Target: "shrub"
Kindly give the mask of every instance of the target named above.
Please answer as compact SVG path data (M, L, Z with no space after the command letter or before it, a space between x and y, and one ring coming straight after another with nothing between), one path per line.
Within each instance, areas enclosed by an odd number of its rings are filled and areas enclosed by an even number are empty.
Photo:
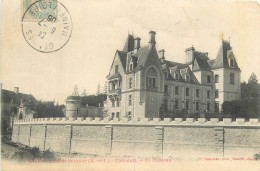
M259 153L254 155L254 159L256 160L260 160L260 151Z

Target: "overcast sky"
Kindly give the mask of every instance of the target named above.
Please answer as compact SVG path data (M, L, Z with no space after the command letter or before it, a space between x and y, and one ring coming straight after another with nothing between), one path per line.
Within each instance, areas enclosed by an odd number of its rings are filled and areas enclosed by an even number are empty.
M13 90L14 85L20 87L20 92L33 94L38 100L57 100L61 104L72 91L74 84L78 85L80 94L85 88L88 94L92 94L96 92L98 83L103 84L108 73L116 50L123 48L128 32L132 33L136 36L141 37L141 46L146 45L149 38L149 31L152 30L156 31L157 50L165 49L166 59L178 62L184 62L185 58L184 50L192 45L199 51L208 52L211 59L215 59L220 43L220 35L223 34L226 40L230 39L238 64L242 71L242 81L246 81L252 72L256 73L260 80L260 70L258 65L260 64L260 5L255 2L184 2L165 1L163 0L157 1L153 0L146 1L134 0L128 1L108 0L104 1L68 0L62 0L58 1L66 6L71 16L73 24L73 30L72 35L68 43L60 50L53 53L47 54L36 51L29 46L23 37L21 26L21 15L20 4L15 0L2 0L2 43L1 70L1 80L4 89Z

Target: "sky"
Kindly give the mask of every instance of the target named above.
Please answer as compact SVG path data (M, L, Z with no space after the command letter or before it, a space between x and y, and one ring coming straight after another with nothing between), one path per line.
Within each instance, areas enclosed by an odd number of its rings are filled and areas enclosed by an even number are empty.
M147 45L149 38L149 31L152 30L156 31L156 50L165 49L165 53L166 59L178 62L185 62L185 56L184 50L189 47L194 46L196 50L209 53L209 58L213 60L216 56L221 42L221 34L226 40L230 40L236 59L241 70L242 81L247 81L253 71L260 80L260 69L258 65L260 62L260 4L256 2L244 2L220 1L216 2L204 1L193 1L141 0L122 1L114 0L102 0L98 1L90 0L59 0L68 10L71 16L73 25L73 29L71 37L69 41L61 50L48 54L39 52L35 50L28 45L22 34L21 23L21 18L22 14L20 4L15 0L2 0L1 29L1 82L4 89L12 90L16 86L20 88L20 92L34 95L39 100L54 100L59 102L59 104L64 104L66 97L72 93L74 85L77 85L81 94L85 88L88 94L95 94L99 83L103 86L112 63L116 50L122 50L128 33L133 34L141 38L141 46Z

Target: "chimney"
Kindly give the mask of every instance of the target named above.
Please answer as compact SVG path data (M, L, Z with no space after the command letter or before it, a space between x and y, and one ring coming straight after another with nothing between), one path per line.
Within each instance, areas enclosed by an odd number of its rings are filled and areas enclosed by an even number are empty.
M14 87L14 91L17 95L19 92L19 87Z
M150 38L149 42L151 45L155 45L156 44L155 37L156 32L154 31L150 31L149 34L150 34Z
M135 40L135 48L133 48L138 50L140 47L140 40L142 40L138 37L136 37Z
M194 52L195 50L193 46L192 47L185 49L186 57L186 63L192 62L194 58Z
M163 49L159 51L159 57L162 63L164 62L165 58L164 54L165 50Z

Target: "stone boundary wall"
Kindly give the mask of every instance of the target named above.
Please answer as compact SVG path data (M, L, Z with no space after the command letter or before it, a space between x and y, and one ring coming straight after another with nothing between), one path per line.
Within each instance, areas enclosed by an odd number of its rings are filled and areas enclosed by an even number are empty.
M151 120L147 118L130 120L126 118L122 120L115 118L111 121L109 117L102 120L100 118L79 118L44 118L21 120L14 121L12 140L32 147L37 146L43 150L50 149L56 152L67 153L77 153L118 156L145 157L194 157L235 157L252 158L253 155L260 152L260 124L259 119L249 119L248 123L244 118L237 118L233 123L231 118L225 118L221 121L215 117L208 120L204 118L199 118L196 120L193 118L186 118L186 122L181 118L175 118L173 121L170 117L163 120L159 118L155 118Z

